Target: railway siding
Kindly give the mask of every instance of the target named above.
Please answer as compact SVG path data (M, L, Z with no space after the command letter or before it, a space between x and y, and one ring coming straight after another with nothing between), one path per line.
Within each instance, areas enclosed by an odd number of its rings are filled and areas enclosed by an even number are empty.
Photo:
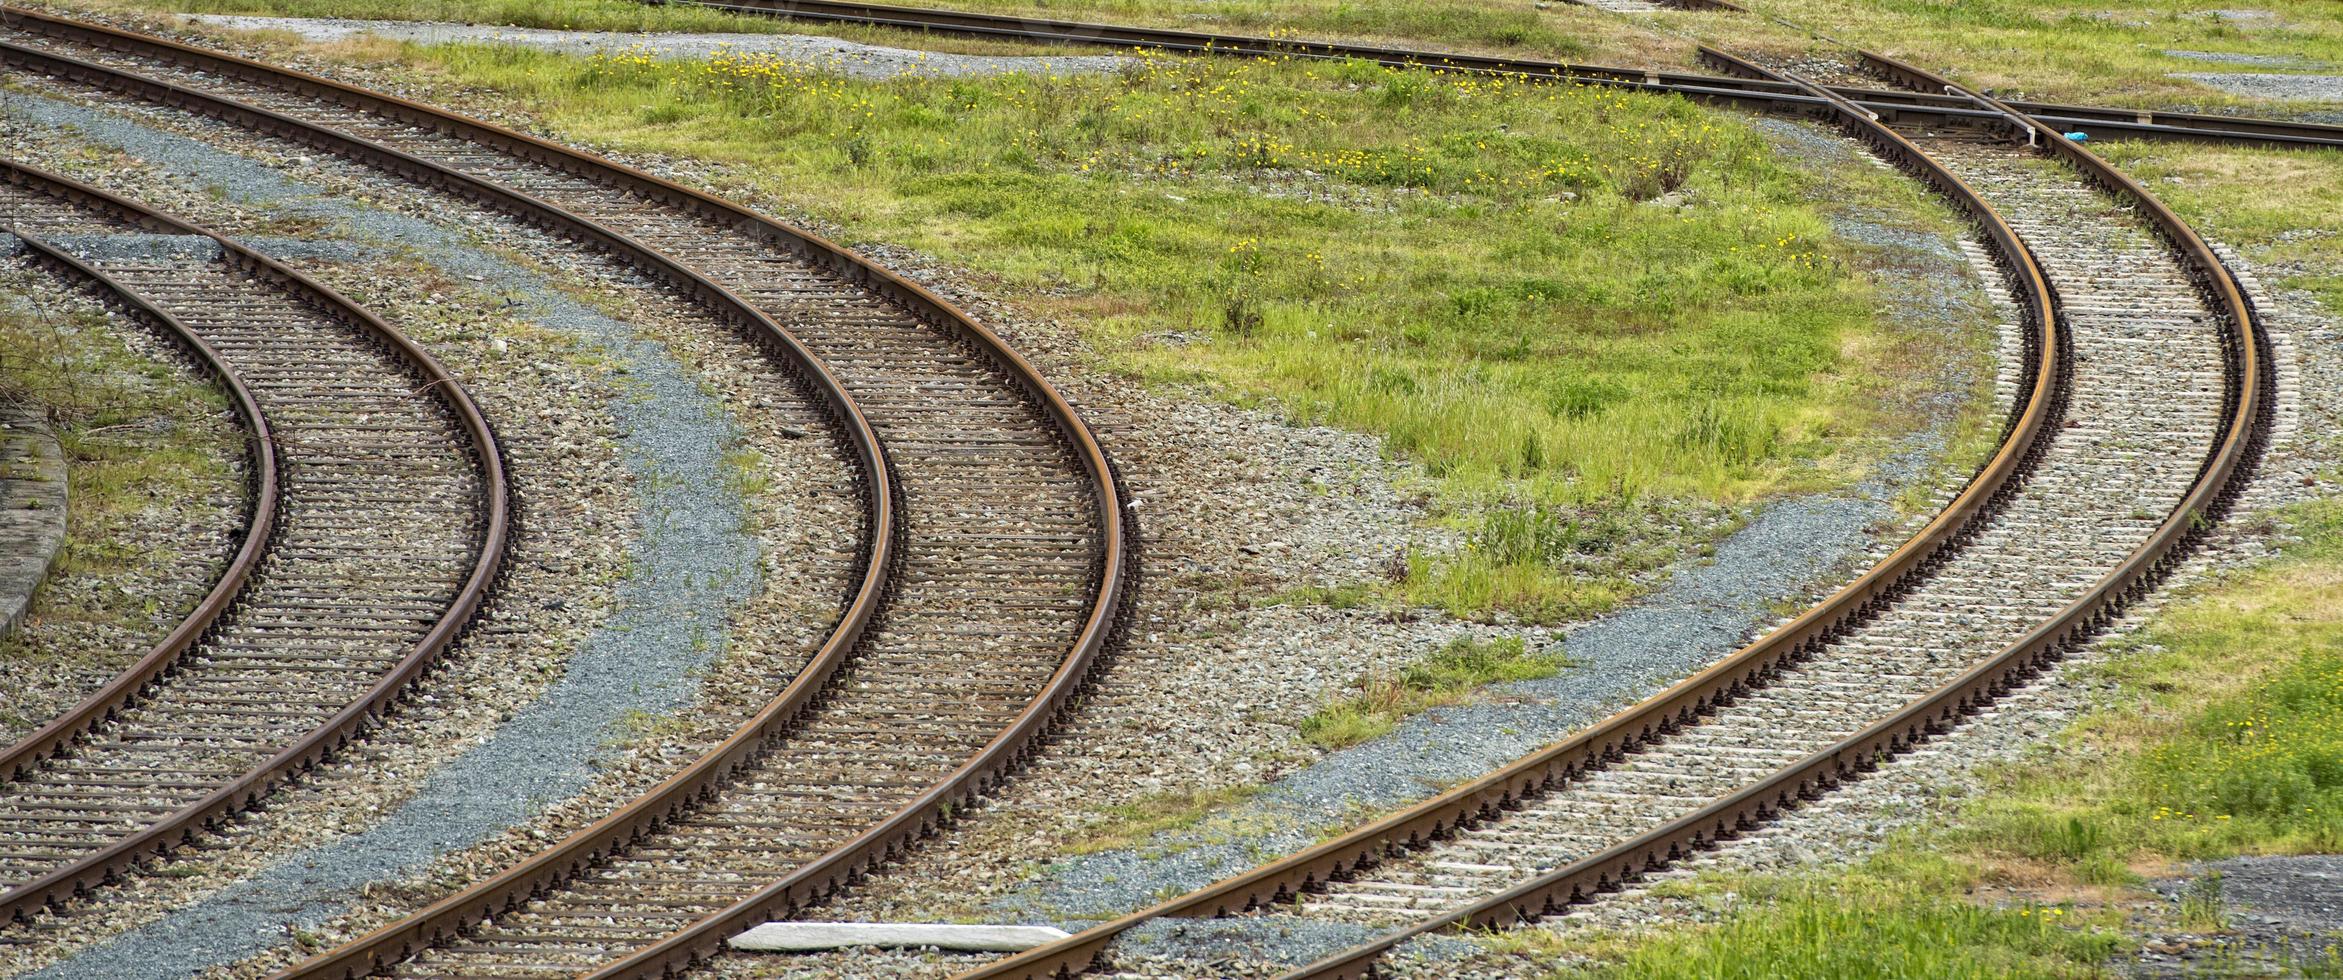
M1901 751L1983 706L2107 624L2125 604L2154 588L2227 508L2252 474L2274 417L2268 340L2236 281L2201 238L2143 188L2038 120L1930 77L1948 93L1975 99L2002 117L2004 136L2025 139L2025 150L1993 139L1957 141L1962 171L1989 181L2029 212L2050 212L2030 227L2060 253L2068 286L2086 293L2073 315L2084 326L2112 330L2117 357L2160 356L2139 346L2159 331L2209 326L2218 346L2223 376L2210 446L2186 490L2139 545L2048 621L1895 715L1662 831L1563 867L1450 915L1436 918L1289 973L1290 977L1358 976L1386 951L1410 937L1455 921L1494 926L1533 918L1592 896L1591 886L1628 879L1704 843L1746 827L1772 810L1794 804L1794 797L1822 792L1870 767L1873 753ZM2139 458L2142 442L2100 432L2090 449L2117 460ZM1998 155L2020 160L2012 171L1975 163ZM1854 126L1866 125L1861 111L1842 104L1842 113ZM2136 207L2140 222L2133 222L2115 203ZM2163 391L2139 391L2131 399L2161 399ZM2215 394L2197 382L2193 398ZM2037 155L2072 165L2068 172ZM2103 223L2089 221L2094 204ZM1927 77L1913 68L1898 73Z
M2065 419L2022 496L1926 585L1765 689L1725 707L1669 748L1605 770L1578 787L1558 793L1299 903L1299 914L1387 927L1487 896L1627 840L1641 827L1685 814L1852 736L1870 721L1933 691L2058 611L2149 536L2197 478L2201 450L2217 431L2224 390L2220 333L2198 305L2194 287L2158 243L2088 187L2044 175L2026 153L1940 141L1922 146L2002 209L2060 287L2075 347L2071 397Z
M2249 473L2267 419L2269 375L2251 312L2200 241L2143 191L2061 139L2058 149L2121 197L2149 208L2153 236L2099 238L2122 214L2078 211L2092 191L2067 177L2065 201L2020 197L2011 203L2042 214L2030 224L2062 247L2062 267L2087 297L2065 329L2092 329L2098 352L2060 350L2055 417L2077 410L2033 447L2047 466L2008 488L2011 510L1982 517L1964 547L1935 553L1917 592L1886 596L1862 609L1885 617L1837 626L1801 653L1821 657L1820 703L1858 708L1837 720L1811 703L1784 703L1773 684L1794 695L1817 661L1803 658L1773 666L1754 691L1738 687L1681 715L1663 716L1642 706L1614 720L1653 717L1640 739L1555 779L1514 781L1510 773L1559 756L1555 748L1450 794L1457 802L1423 806L1173 902L970 974L1031 976L1094 966L1107 938L1159 916L1264 909L1270 923L1282 914L1272 902L1299 899L1298 915L1368 922L1398 920L1399 931L1303 967L1294 976L1353 976L1401 942L1450 925L1501 925L1554 912L1761 819L1862 770L1873 751L1898 751L1980 704L2103 621L2112 607L2147 586ZM1967 206L1986 226L2025 294L2048 310L2049 292L2017 237L1958 176L1843 98L1809 87L1846 124ZM2151 443L2173 434L2204 449L2162 464L2154 504L2118 504L2129 527L2076 509L2071 493L2097 491L2112 474L2084 471L2174 451ZM2193 337L2197 376L2180 387L2199 418L2131 418L2129 399L2164 397L2156 379L2172 352L2150 351L2160 331L2170 343ZM2040 569L2032 549L2075 548L2072 567L2037 580L2038 598L2004 592L1997 579ZM2004 631L2013 642L1999 653L1944 658L1933 645L1979 629ZM1827 677L1832 655L1863 663L1884 652L1897 666L1886 676ZM1719 758L1703 766L1642 752L1685 736ZM1773 731L1819 723L1838 730L1771 757ZM2067 373L2113 387L2114 407L2086 390L2068 405ZM2141 380L2091 375L2145 352ZM1466 854L1452 843L1541 823L1554 825L1487 840ZM2021 563L1961 573L1960 565L1999 554ZM1729 720L1741 714L1763 736L1733 740ZM2041 486L2080 462L2067 493ZM1585 806L1546 808L1543 801L1582 793ZM1682 814L1664 827L1638 822L1654 811ZM1899 615L1920 619L1920 633L1894 626ZM1922 652L1920 661L1896 660L1898 647ZM1399 877L1381 876L1388 857ZM2143 258L2155 272L2132 274ZM1863 638L1884 623L1887 635Z
M194 905L172 900L168 917L75 957L68 968L126 975L161 958L190 971L281 943L285 919L312 921L350 907L371 912L403 888L364 887L406 879L438 851L489 836L491 847L446 856L423 880L447 881L457 868L500 865L523 840L497 838L507 825L540 837L579 826L578 814L634 796L762 703L769 679L794 672L832 624L860 522L850 471L820 433L826 422L782 370L683 303L527 229L490 223L475 209L336 161L266 140L166 114L147 119L292 168L297 178L113 114L17 94L8 107L22 116L77 119L74 135L135 153L144 165L91 168L91 179L185 198L177 206L245 228L326 225L312 242L269 243L329 281L350 284L466 373L487 408L505 418L518 491L531 515L499 608L521 622L469 640L453 671L426 683L427 701L272 810L215 847L204 846L131 894L108 896L102 912L59 917L76 939L104 918L232 877L256 876ZM719 501L746 492L756 512L753 529L768 542L766 591L735 617L726 649L722 596L756 584L756 570L697 564L740 557L737 544L716 550L670 540L664 553L642 551L645 531L625 533L636 514L697 535L741 522L684 507L691 493ZM581 405L568 396L574 373L605 358L621 387ZM559 622L616 602L615 617L568 648ZM615 320L562 294L590 289L596 306L623 286L634 298ZM183 191L177 172L229 187L229 202ZM469 742L507 727L456 767L424 778ZM634 432L574 433L577 419L630 422ZM590 459L600 445L625 454L637 477ZM639 726L696 691L687 719ZM480 317L520 319L493 340L479 335ZM634 552L624 569L599 560L621 542ZM438 735L452 711L474 720L467 731ZM738 447L721 434L728 413L743 429ZM703 380L724 391L720 412L698 388ZM79 159L72 137L59 132L59 158ZM605 529L577 530L580 503ZM637 742L615 758L606 741L624 734ZM531 582L551 570L571 580L549 588ZM669 614L672 606L702 610L700 624ZM606 584L622 578L624 593L606 602ZM438 227L394 212L446 217ZM660 363L659 342L686 360ZM558 337L572 335L589 345L571 352ZM484 657L512 672L474 670Z

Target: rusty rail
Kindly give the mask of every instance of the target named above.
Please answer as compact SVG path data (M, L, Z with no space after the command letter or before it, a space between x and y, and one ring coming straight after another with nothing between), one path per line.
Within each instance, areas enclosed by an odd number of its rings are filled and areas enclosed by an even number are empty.
M1806 111L1823 108L1804 88L1785 79L1720 76L1284 37L1217 33L891 5L850 0L674 0L679 3L763 16L868 25L946 34L1229 56L1356 60L1392 67L1512 76L1675 93L1704 100ZM2109 135L2278 147L2343 147L2343 126L2246 117L2042 103L2016 103L2018 108L2060 125L2094 128ZM1929 119L1970 120L1990 115L1933 89L1918 93L1862 88L1836 88L1831 91L1880 113Z
M280 510L278 462L273 434L250 389L214 349L175 317L88 264L25 231L9 228L39 261L93 286L104 300L144 322L183 351L228 394L232 409L246 433L251 511L242 542L214 586L177 627L143 656L77 705L0 752L0 775L12 780L108 718L171 668L229 609L266 552L275 533ZM55 180L12 161L0 160L0 179L56 192L68 199L106 206L111 200L104 195L80 196L78 184ZM193 229L166 219L146 221L146 226L189 235Z
M395 150L310 126L300 120L180 86L16 45L0 43L0 59L121 91L320 147L417 182L455 192L626 258L711 308L805 380L829 410L830 420L855 460L866 515L859 559L863 571L841 602L841 618L809 663L775 701L794 716L846 660L883 603L896 545L895 491L881 440L841 382L793 336L741 298L652 248L544 202ZM212 54L166 41L12 9L0 10L10 25L36 24L64 35L126 45L148 40L175 57L209 59ZM613 827L608 820L582 831L629 838L658 824L667 814L644 811ZM736 748L714 763L726 774L747 755ZM532 876L513 892L521 901L545 879ZM249 68L274 73L268 66L245 62ZM567 870L535 869L559 876Z
M465 116L326 79L159 38L15 8L0 8L7 23L88 43L141 53L400 118L643 195L666 205L731 225L808 258L904 307L924 322L953 334L1001 367L1049 416L1090 481L1102 538L1098 586L1079 634L1055 673L1012 723L959 769L891 817L764 891L609 970L610 975L656 974L716 951L728 935L833 892L872 863L887 859L926 834L1024 761L1082 684L1126 613L1136 572L1136 538L1113 467L1079 412L1020 354L958 307L840 245L728 201L605 159ZM718 746L643 796L549 848L398 923L298 965L287 976L363 976L516 904L693 807L808 706L845 658L875 607L893 532L890 482L876 437L858 445L875 499L869 573L839 632L798 678ZM802 359L815 383L859 432L870 431L843 388L794 337L755 308L682 263L593 222L512 190L389 148L242 103L107 67L2 43L0 57L291 138L488 204L613 252L677 286L766 343Z
M1879 761L1944 732L2083 642L2162 577L2228 504L2247 478L2265 435L2273 379L2262 362L2267 344L2252 309L2234 279L2196 232L2141 186L2051 129L2044 150L2074 165L2091 181L2142 210L2152 228L2169 242L2220 320L2229 379L2219 437L2188 493L2144 543L2073 603L1989 660L1839 744L1666 826L1573 863L1464 909L1435 918L1285 974L1281 980L1368 977L1381 954L1417 936L1452 927L1502 927L1548 915L1744 831L1875 767ZM1930 75L1950 93L1991 105L2030 138L2048 128L2040 121ZM1862 109L1840 99L1840 113L1852 124L1887 132Z
M65 198L110 210L137 225L215 240L232 263L261 278L277 283L323 311L366 333L410 367L455 418L481 471L480 548L461 590L422 640L358 699L270 759L205 796L93 854L16 887L0 903L0 914L20 918L45 905L66 901L246 809L271 790L314 765L367 728L435 662L485 602L504 561L511 530L510 498L502 456L488 423L461 385L433 358L386 323L329 288L236 241L85 184L16 163L4 163L6 179L40 186ZM187 647L216 621L217 611L176 645L168 641L72 712L43 728L60 735L11 749L12 773L59 749L136 698L138 692L167 673Z
M1845 117L1876 148L1914 170L1974 219L2019 295L2028 334L2025 379L1997 452L1953 501L1921 531L1864 575L1784 626L1693 676L1624 711L1507 766L1330 841L1076 935L962 975L962 980L1008 977L1044 978L1088 970L1116 936L1144 922L1164 917L1227 915L1283 901L1400 849L1443 837L1463 825L1623 757L1641 745L1693 721L1706 710L1769 680L1771 675L1889 600L1910 577L1926 570L2023 477L2061 405L2064 346L2056 297L2029 250L1992 208L1955 176L1858 110Z

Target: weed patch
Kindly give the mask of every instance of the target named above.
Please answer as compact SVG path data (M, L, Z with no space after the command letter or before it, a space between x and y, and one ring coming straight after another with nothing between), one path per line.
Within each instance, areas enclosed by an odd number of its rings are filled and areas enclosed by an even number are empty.
M0 734L17 733L80 698L90 677L102 678L162 636L193 607L224 560L241 485L233 463L242 453L222 392L125 344L117 325L95 311L55 317L0 306L0 396L44 411L63 451L69 489L65 545L28 609L25 627L0 640L0 679L13 693L0 710ZM45 289L41 281L10 276L0 289Z
M1082 838L1066 846L1065 853L1077 855L1094 853L1134 846L1160 833L1193 826L1215 811L1250 798L1264 789L1259 785L1240 785L1210 790L1183 790L1148 795L1129 803L1107 808L1101 819L1086 830Z
M1386 734L1408 717L1439 706L1460 703L1488 684L1550 677L1570 663L1558 650L1530 651L1519 637L1506 637L1491 641L1458 638L1426 659L1395 674L1364 677L1354 693L1326 706L1301 722L1299 731L1307 741L1329 751L1349 747Z
M2110 922L2058 905L1984 906L1949 897L1956 874L1949 868L1916 875L1911 870L1758 883L1754 894L1740 893L1746 909L1714 926L1666 931L1583 975L1598 977L1698 977L1730 980L1790 977L1869 978L1927 978L2081 977L2098 975L2093 967L2121 946Z
M2164 861L2275 853L2330 853L2343 849L2343 574L2333 563L2343 555L2343 506L2324 503L2295 511L2290 520L2302 536L2296 559L2169 610L2149 629L2127 642L2108 670L2137 700L2082 720L2071 737L2094 750L2037 765L1974 808L1954 840L2058 866L2087 883L2131 881L2130 868Z

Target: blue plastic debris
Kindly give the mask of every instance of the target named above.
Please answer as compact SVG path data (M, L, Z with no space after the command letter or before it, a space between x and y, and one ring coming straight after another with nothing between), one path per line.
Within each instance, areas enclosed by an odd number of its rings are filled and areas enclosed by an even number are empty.
M2089 138L2087 132L2077 131L2064 134L2067 139L2077 142L2087 142Z

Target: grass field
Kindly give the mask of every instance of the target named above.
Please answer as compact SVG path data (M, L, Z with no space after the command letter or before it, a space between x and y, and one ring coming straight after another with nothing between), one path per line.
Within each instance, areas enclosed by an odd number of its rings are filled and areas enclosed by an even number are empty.
M1752 9L1794 20L1853 43L1916 59L1968 83L2033 97L2148 106L2186 105L2220 107L2250 104L2194 81L2171 77L2175 73L2319 71L2332 74L2343 64L2343 6L2324 0L2270 0L2222 5L2176 0L2149 0L2120 4L2075 0L1751 0ZM2275 66L2223 64L2168 54L2174 50L2278 59ZM1771 33L1775 43L1807 45L1812 41L1783 31ZM2215 12L2216 7L2243 13L2225 17Z
M1619 580L1551 574L1572 555L1614 555L1636 542L1611 519L1647 496L1739 502L1815 479L1810 463L1880 421L1846 376L1893 369L1844 354L1879 325L1867 294L1794 174L1737 122L1672 100L1386 71L1373 67L1153 58L1124 75L861 84L754 57L685 66L622 58L585 61L486 49L452 49L425 56L458 79L521 94L559 129L615 145L746 164L736 172L768 199L992 275L1083 328L1125 373L1159 382L1198 384L1240 401L1272 401L1302 419L1378 432L1393 452L1421 460L1472 525L1471 553L1417 561L1411 591L1460 611L1499 609L1547 621L1602 610L1626 592ZM1942 228L1946 219L1883 174L1872 194Z
M1434 4L1379 0L937 0L907 5L1241 33L1347 39L1428 48L1608 64L1692 67L1692 38L1746 52L1839 56L1843 45L1876 48L1946 70L1965 82L2031 97L2157 107L2269 108L2176 74L2203 72L2336 72L2343 63L2343 7L2323 0L2277 0L2232 6L2227 16L2188 0L2150 0L2118 7L2086 0L1752 0L1747 5L1765 17L1681 11L1641 18L1620 17L1574 3L1531 4L1506 0L1463 0ZM1011 50L1001 42L931 39L880 30L727 14L701 8L612 0L168 0L167 7L189 11L440 20L602 30L703 30L832 34L881 44L942 45L957 50ZM2276 59L2268 65L2222 64L2169 51ZM156 0L81 0L118 9L155 9ZM1824 37L1775 21L1783 17Z
M774 19L744 16L685 5L657 5L627 0L177 0L166 5L132 0L95 0L82 6L121 11L152 11L366 19L420 20L591 31L682 31L748 33L803 32L802 25L790 25Z
M1913 829L1881 853L1844 872L1719 877L1682 889L1692 900L1720 911L1718 925L1564 941L1537 931L1495 938L1494 945L1549 962L1564 954L1594 957L1595 968L1562 975L1772 977L2100 976L2132 927L2124 909L2142 878L2170 874L2187 861L2241 855L2343 852L2343 503L2324 501L2294 509L2276 521L2294 540L2275 563L2198 590L2116 645L2100 676L2116 690L2107 703L2060 736L2064 746L1995 772L1983 793L1957 806L1943 824ZM2343 316L2343 233L2329 218L2343 206L2343 155L2124 142L2096 148L2144 182L2208 237L2236 247L2253 262L2266 287L2304 292L2333 316ZM2223 915L2217 889L2201 889L2179 904L2177 928L2219 931ZM2293 965L2302 976L2343 976L2343 954L2332 950Z
M1433 5L1392 0L1207 0L1169 4L1154 0L959 0L902 4L1066 19L1095 20L1236 33L1335 37L1471 52L1499 52L1566 60L1640 61L1689 58L1690 46L1681 40L1638 30L1622 31L1607 15L1587 7L1558 2L1543 9L1504 0L1451 0ZM734 14L680 4L651 5L630 0L199 0L81 0L86 4L117 9L446 21L585 30L779 32L833 34L876 43L929 47L941 40L897 32ZM953 47L990 42L956 40L943 42ZM989 44L993 49L1008 50L1006 42Z
M1738 119L1668 98L1321 63L1146 57L1121 74L863 81L751 55L680 64L627 55L586 59L492 47L401 48L379 44L342 53L401 59L419 75L526 109L571 140L722 163L727 190L840 229L847 240L908 246L970 271L998 295L1075 325L1104 353L1107 370L1382 436L1391 452L1421 462L1470 545L1460 553L1416 555L1390 598L1546 622L1602 612L1635 592L1630 576L1685 552L1670 507L1732 505L1846 479L1879 440L1920 424L1894 393L1934 382L1946 361L1977 356L1979 335L1895 325L1881 315L1867 248L1834 239L1824 209L1857 206L1905 226L1944 232L1954 219L1911 184L1868 167L1819 176L1788 168ZM576 16L619 16L612 4L578 4Z

